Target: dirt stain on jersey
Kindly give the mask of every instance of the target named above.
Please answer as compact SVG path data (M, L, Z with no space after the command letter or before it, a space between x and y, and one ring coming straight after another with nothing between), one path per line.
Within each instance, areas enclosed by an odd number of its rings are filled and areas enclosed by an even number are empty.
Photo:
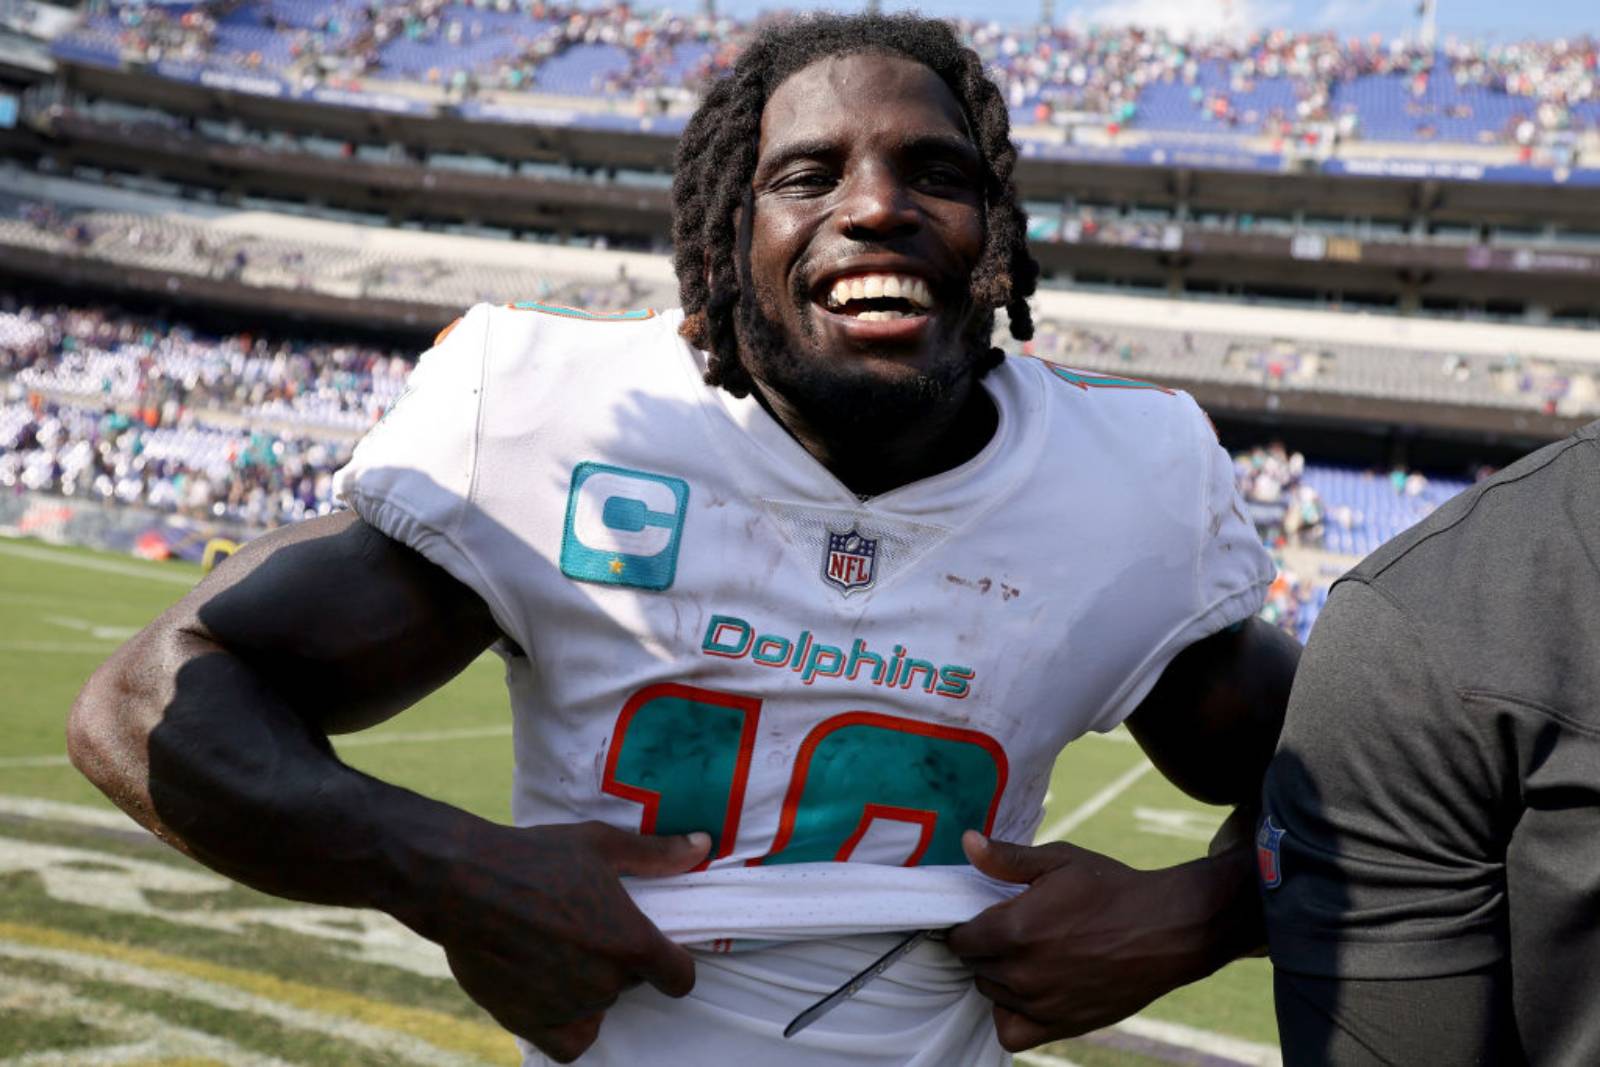
M975 580L952 574L945 574L945 580L952 584L976 590L980 595L986 594L994 584L991 578L983 577Z

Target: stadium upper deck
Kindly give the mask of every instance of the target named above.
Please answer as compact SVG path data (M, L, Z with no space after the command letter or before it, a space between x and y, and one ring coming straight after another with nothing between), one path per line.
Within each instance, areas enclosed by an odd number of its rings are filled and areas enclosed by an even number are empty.
M1044 156L1159 163L1205 143L1235 146L1218 161L1242 169L1274 168L1286 154L1322 160L1337 153L1364 174L1380 159L1420 154L1441 166L1440 177L1462 172L1464 158L1561 180L1588 179L1581 163L1600 141L1599 45L1590 40L1491 46L1452 42L1435 51L1399 42L1357 41L1277 31L1240 42L1183 42L1154 31L1122 30L1079 33L1060 27L1011 28L962 20L958 27L1001 82L1022 137ZM675 133L699 86L734 60L753 27L730 19L639 12L625 4L585 8L526 0L416 0L370 6L341 0L204 0L163 6L110 3L54 43L56 56L73 63L140 66L170 79L247 93L416 114L447 103L460 118L479 121L550 122Z
M677 296L668 258L661 256L368 226L127 193L11 171L6 178L22 195L0 201L0 267L25 279L55 278L158 300L207 304L247 311L253 319L306 317L427 336L472 302L529 299L597 308L671 304ZM1220 416L1382 428L1428 427L1432 432L1535 441L1562 434L1600 414L1600 365L1591 331L1116 296L1046 289L1034 301L1038 333L1028 352L1094 371L1153 379L1189 389Z

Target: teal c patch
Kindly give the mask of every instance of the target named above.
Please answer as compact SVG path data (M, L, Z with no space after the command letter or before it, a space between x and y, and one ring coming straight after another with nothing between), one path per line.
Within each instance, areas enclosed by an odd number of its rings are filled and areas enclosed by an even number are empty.
M689 496L689 484L680 478L592 462L581 462L573 471L561 548L560 566L563 574L576 580L659 591L667 589L673 583Z

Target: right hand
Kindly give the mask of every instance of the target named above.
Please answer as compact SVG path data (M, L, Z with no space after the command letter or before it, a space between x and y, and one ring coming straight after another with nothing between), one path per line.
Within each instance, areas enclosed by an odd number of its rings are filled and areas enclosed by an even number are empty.
M684 997L695 985L693 958L644 917L622 886L619 875L662 876L687 872L705 860L711 844L708 834L645 836L595 822L513 829L484 823L454 844L441 899L419 926L444 947L451 969L462 988L506 1029L527 1040L557 1062L570 1062L595 1041L605 1012L623 991L645 981L670 997Z

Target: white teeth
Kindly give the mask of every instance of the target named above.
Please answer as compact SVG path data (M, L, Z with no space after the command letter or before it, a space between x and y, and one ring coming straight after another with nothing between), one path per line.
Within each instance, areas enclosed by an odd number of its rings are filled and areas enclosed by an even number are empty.
M860 321L872 322L879 321L894 321L909 317L903 312L891 310L864 311L853 317Z
M932 309L933 303L931 289L925 281L917 277L886 274L866 274L848 278L842 278L835 281L826 298L826 306L835 309L852 300L883 298L904 299L920 310Z

